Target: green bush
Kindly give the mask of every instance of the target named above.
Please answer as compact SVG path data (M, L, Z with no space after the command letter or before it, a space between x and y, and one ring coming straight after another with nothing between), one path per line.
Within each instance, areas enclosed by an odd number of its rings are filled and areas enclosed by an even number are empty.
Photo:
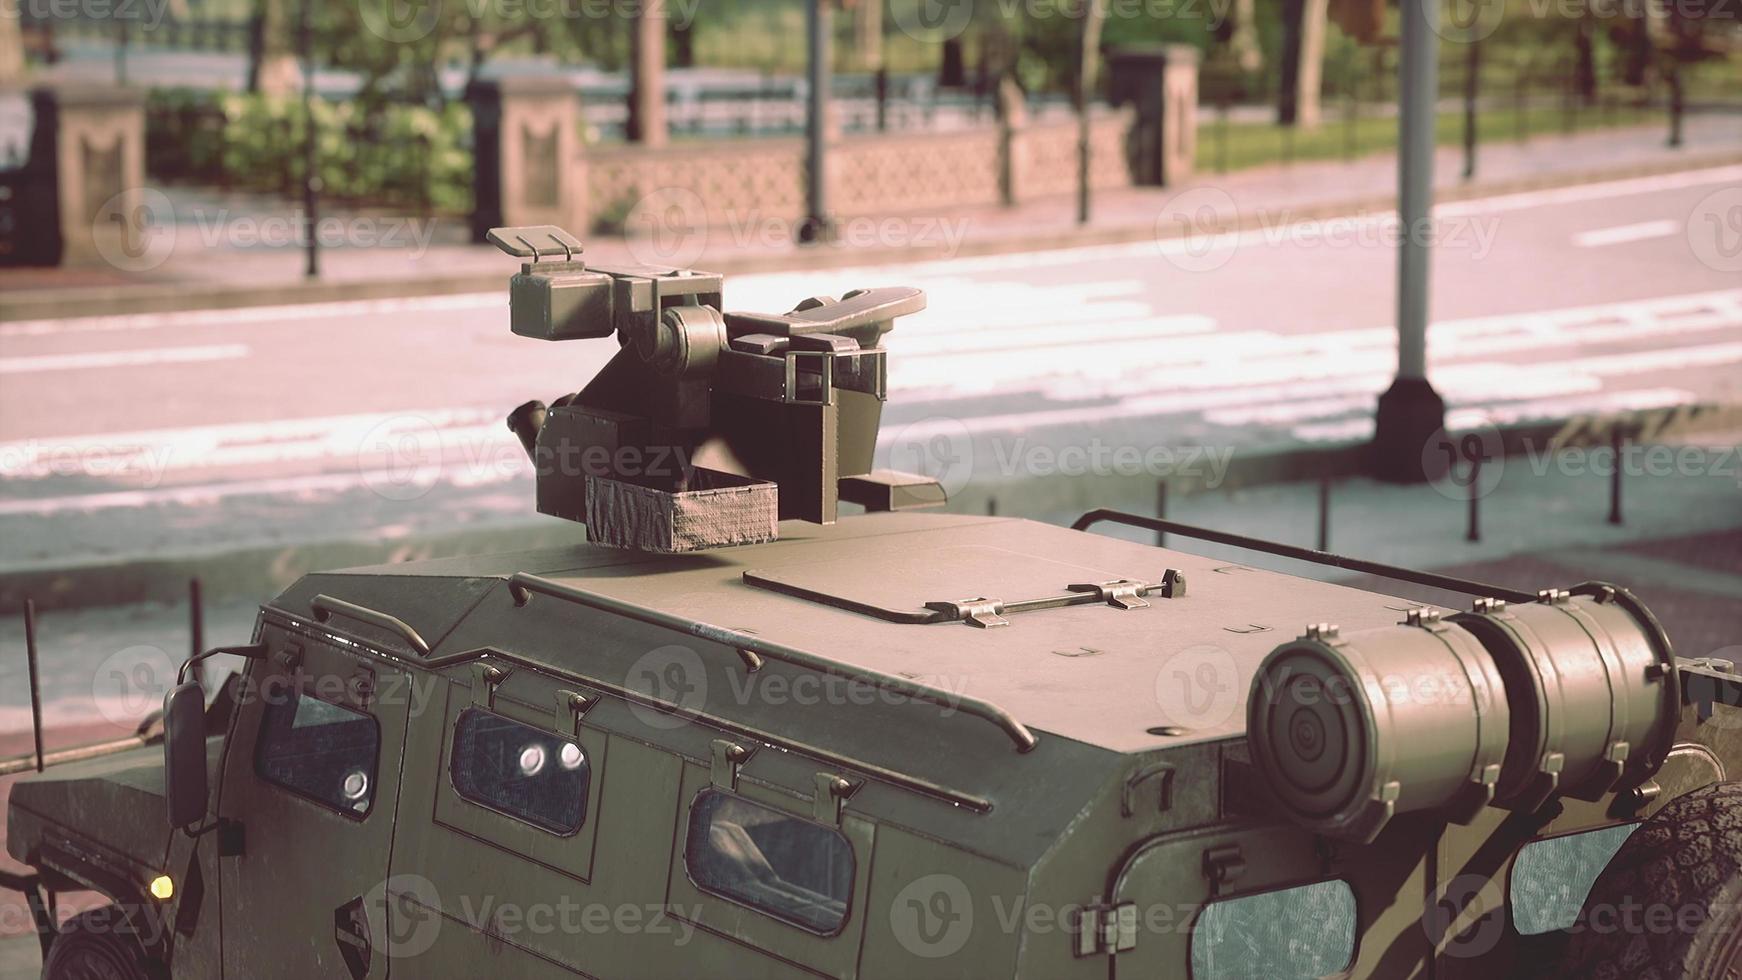
M320 189L323 199L359 206L403 208L461 214L471 207L472 152L469 109L457 104L441 108L391 103L365 108L360 102L313 101ZM210 94L175 91L153 94L148 137L153 177L168 180L190 180L264 192L300 194L306 166L305 117L302 99L243 94Z

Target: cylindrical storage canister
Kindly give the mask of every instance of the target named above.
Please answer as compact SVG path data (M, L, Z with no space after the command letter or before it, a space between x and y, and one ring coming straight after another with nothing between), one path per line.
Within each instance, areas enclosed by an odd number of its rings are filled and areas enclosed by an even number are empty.
M1372 841L1394 814L1444 807L1450 819L1465 823L1492 799L1505 754L1510 720L1503 682L1478 639L1430 610L1415 610L1399 625L1342 635L1330 625L1310 626L1304 635L1273 650L1257 671L1248 701L1248 738L1253 757L1277 798L1298 824L1328 835L1363 842Z
M1594 582L1571 591L1547 590L1534 603L1510 604L1495 600L1478 600L1473 612L1452 618L1479 638L1493 657L1503 679L1512 709L1513 734L1497 792L1497 802L1518 809L1534 809L1557 791L1591 801L1619 786L1641 783L1659 768L1672 745L1680 706L1672 653L1660 626L1642 604L1627 591Z

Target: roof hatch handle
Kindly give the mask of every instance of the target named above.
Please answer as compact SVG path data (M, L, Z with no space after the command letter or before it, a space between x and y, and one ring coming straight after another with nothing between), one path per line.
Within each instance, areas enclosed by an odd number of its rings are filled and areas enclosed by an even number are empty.
M925 603L925 608L942 613L945 620L958 621L977 628L991 628L1009 626L1009 621L1003 617L1005 605L1002 601L985 597L963 599L932 601Z

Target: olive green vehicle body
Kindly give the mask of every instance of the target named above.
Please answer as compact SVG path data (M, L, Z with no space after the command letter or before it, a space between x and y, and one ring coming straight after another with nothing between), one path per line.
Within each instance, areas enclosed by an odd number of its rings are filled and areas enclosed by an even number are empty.
M778 542L686 555L644 555L578 542L579 528L557 527L548 550L309 574L261 610L255 641L265 648L211 710L209 832L193 835L165 828L162 750L153 747L60 766L17 783L10 802L9 850L57 886L84 885L158 912L148 943L177 977L1037 977L1188 977L1197 915L1212 901L1339 878L1355 895L1355 977L1504 977L1542 952L1514 932L1505 909L1511 863L1526 841L1639 820L1675 796L1742 768L1742 721L1733 707L1682 708L1673 750L1647 790L1556 801L1530 814L1489 807L1461 825L1432 810L1397 815L1370 844L1339 841L1296 826L1267 795L1247 749L1244 688L1218 713L1170 719L1156 691L1167 658L1196 644L1220 647L1248 679L1268 653L1310 623L1337 622L1345 632L1392 625L1416 602L1027 520L879 512L824 525L782 521ZM685 866L685 828L693 801L710 786L839 830L853 848L851 888L838 932L825 936L698 888ZM456 717L474 706L577 741L591 762L584 818L575 834L556 835L460 797L450 771ZM259 777L254 762L265 697L275 678L374 717L380 761L367 815L343 814ZM845 599L867 603L954 598L1050 580L1159 579L1164 568L1182 572L1189 589L1130 610L1099 602L1023 611L995 630L954 622L904 623L750 583L745 576L821 582ZM1454 879L1492 882L1468 915L1494 911L1506 924L1492 945L1453 951L1424 924L1424 904ZM700 659L705 696L661 700L636 678L649 653L675 645ZM996 717L841 679L852 674L903 680L1002 709L1034 738L1029 749ZM745 655L734 635L813 654L817 663ZM332 599L395 618L409 631L314 610ZM656 622L565 597L565 591L666 614ZM954 879L971 908L936 905L937 882ZM335 922L361 898L369 941ZM162 872L177 883L169 901L149 899L144 884ZM534 910L574 908L562 927Z

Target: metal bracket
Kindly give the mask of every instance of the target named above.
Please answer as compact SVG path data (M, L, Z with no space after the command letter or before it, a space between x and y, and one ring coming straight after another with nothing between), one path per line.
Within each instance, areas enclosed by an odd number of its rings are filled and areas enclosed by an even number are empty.
M1074 593L1091 593L1110 606L1121 609L1147 608L1149 604L1142 596L1149 590L1146 583L1128 579L1119 579L1097 583L1081 583L1068 585L1067 590Z
M1203 854L1202 865L1205 876L1209 883L1212 897L1220 895L1226 887L1240 878L1246 870L1246 863L1239 844L1225 844L1207 849Z
M368 665L359 663L346 687L357 707L367 709L373 701L377 690L377 680L375 671Z
M1171 808L1172 784L1176 769L1171 763L1157 762L1136 770L1125 782L1122 793L1122 816L1129 818L1137 813L1137 793L1140 786L1151 780L1159 780L1159 804L1157 812L1165 812Z
M303 663L303 651L301 645L293 642L288 643L273 656L272 660L284 673L291 673L298 669Z
M1682 659L1675 666L1680 676L1682 702L1695 707L1697 720L1705 724L1713 717L1715 703L1742 709L1742 674L1737 673L1733 662L1725 659L1707 657Z
M1433 633L1442 633L1449 629L1449 625L1442 622L1440 611L1429 607L1416 607L1406 611L1405 618L1400 625L1404 625L1421 628Z
M926 603L926 608L945 613L947 617L977 628L989 628L1007 626L1010 622L1002 616L1004 605L1003 601L982 597L951 601L935 601Z
M710 744L712 757L711 772L711 782L715 787L732 792L736 791L740 767L750 758L752 752L743 746L724 739L714 739Z
M819 772L814 775L815 793L813 799L813 815L817 822L839 827L845 801L853 795L860 785L833 773Z
M600 697L571 690L559 690L555 693L554 728L560 733L578 738L582 721L585 715L598 701Z
M1132 901L1113 904L1087 904L1079 914L1075 954L1078 958L1100 955L1111 955L1132 950L1137 945L1138 927L1138 909Z
M493 710L496 690L509 674L510 670L487 663L474 663L472 669L471 702L475 706Z
M1183 598L1186 594L1186 579L1184 573L1177 569L1167 568L1164 573L1159 591L1162 598Z

